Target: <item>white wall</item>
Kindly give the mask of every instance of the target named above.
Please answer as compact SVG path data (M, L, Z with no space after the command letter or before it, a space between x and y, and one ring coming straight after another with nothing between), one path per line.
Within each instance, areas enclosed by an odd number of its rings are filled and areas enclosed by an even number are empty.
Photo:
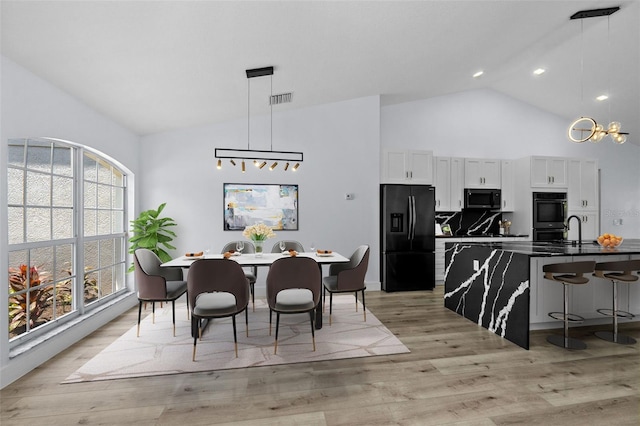
M278 183L299 185L299 231L279 231L274 239L267 242L266 249L279 239L299 240L307 249L313 240L318 248L332 249L349 256L359 244L371 245L370 264L366 279L370 286L379 286L378 250L379 124L380 98L376 96L273 114L273 150L303 151L305 160L297 172L283 171L281 166L272 171L259 170L247 162L247 172L243 175L238 164L234 169L228 162L218 171L214 159L214 148L247 149L247 119L141 137L141 209L156 208L161 202L168 202L163 213L177 221L176 254L201 250L209 245L218 253L229 240L244 239L239 231L223 231L223 183ZM259 270L256 293L264 292L265 270ZM251 116L251 127L255 122L269 118ZM345 201L345 193L354 193L354 200ZM251 149L266 149L251 143ZM256 128L270 129L257 123Z
M630 238L640 238L640 147L630 143L615 145L608 137L598 144L588 142L581 144L570 143L566 136L567 128L573 119L555 116L497 92L489 90L478 90L396 105L386 106L381 109L381 146L386 147L401 147L432 150L436 156L475 157L513 159L533 155L541 155L598 159L601 172L601 232L611 232ZM623 218L623 226L612 226L613 219Z
M3 176L0 186L0 199L5 200L0 206L0 244L2 254L0 258L0 271L7 271L7 213L6 162L6 140L13 138L38 137L53 137L87 145L119 160L131 171L136 172L138 168L138 137L8 59L2 57L1 66L0 157L0 176ZM4 314L0 314L0 330L5 330L0 335L0 388L5 386L118 315L133 304L129 303L105 311L80 325L71 328L22 355L9 359L8 328L6 310L7 302L7 274L3 273L3 291L0 291L0 306Z

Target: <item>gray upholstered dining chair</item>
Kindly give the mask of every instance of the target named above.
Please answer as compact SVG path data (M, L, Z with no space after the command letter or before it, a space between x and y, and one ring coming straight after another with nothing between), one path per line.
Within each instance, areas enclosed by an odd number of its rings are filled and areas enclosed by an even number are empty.
M255 295L254 291L255 283L257 279L257 267L253 266L250 271L244 270L246 278L249 281L251 297L252 305L252 310L255 311ZM255 253L255 248L254 244L250 241L244 241L244 248L241 253L250 254ZM237 241L232 241L224 245L221 253L237 251L236 247Z
M194 341L192 357L192 361L195 361L197 340L202 338L202 322L206 319L232 317L235 351L236 359L238 356L238 351L236 327L236 314L245 312L246 333L248 337L248 317L247 308L249 300L249 288L248 281L241 266L237 262L227 259L201 259L195 261L190 268L187 277L188 296L191 304L191 330Z
M175 337L175 301L187 291L187 284L183 279L182 268L164 268L160 266L162 262L154 252L147 249L139 248L134 251L135 278L137 289L137 296L139 301L137 331L137 337L139 337L142 307L143 303L152 302L152 322L155 323L155 302L172 302L173 334ZM188 298L187 300L187 313L189 313Z
M329 323L331 326L332 320L332 299L333 293L344 293L351 292L355 293L356 313L358 309L358 292L362 291L362 299L364 318L366 323L366 315L365 292L366 288L365 281L365 277L368 266L369 256L369 245L360 245L351 256L349 263L335 263L330 265L329 270L329 276L323 277L323 311L326 298L326 293L328 290L330 297L330 310Z
M274 350L275 355L277 352L280 314L309 313L313 346L315 352L315 336L314 311L320 300L321 276L320 269L316 261L307 257L284 257L277 260L271 265L266 281L266 287L267 299L270 311L270 326L269 330L271 335L272 314L276 311L276 326Z
M294 250L298 252L304 252L304 248L302 244L300 242L293 240L284 240L285 244L285 251L292 250ZM282 251L279 246L280 242L280 240L273 245L271 252L274 253L279 253Z

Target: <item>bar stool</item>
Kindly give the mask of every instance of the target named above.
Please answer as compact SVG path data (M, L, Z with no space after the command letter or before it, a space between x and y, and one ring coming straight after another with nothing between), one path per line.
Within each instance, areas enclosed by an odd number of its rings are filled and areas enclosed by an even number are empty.
M551 312L547 315L554 319L564 321L564 331L563 336L553 335L548 336L546 340L551 344L568 349L584 349L587 347L585 343L577 339L569 338L569 322L583 322L584 318L575 314L568 313L568 285L579 285L588 283L589 279L582 274L593 273L596 261L582 261L574 262L543 265L544 278L562 283L564 292L564 307L563 312Z
M599 331L594 334L605 341L628 345L637 343L634 338L624 335L618 334L618 318L624 318L631 319L636 316L631 313L624 311L618 309L617 294L618 283L629 283L638 281L639 277L631 272L640 269L640 259L632 260L596 263L595 267L594 276L611 280L613 285L613 304L612 309L597 309L597 312L603 315L612 317L613 321L613 331Z

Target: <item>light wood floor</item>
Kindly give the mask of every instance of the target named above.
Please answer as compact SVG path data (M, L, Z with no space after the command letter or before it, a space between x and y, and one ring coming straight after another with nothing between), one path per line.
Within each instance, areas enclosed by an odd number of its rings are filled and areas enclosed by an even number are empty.
M433 292L367 293L367 306L412 352L407 354L248 369L63 385L58 383L136 323L136 311L132 310L1 391L1 422L3 426L33 424L176 424L293 425L425 425L429 424L484 425L524 424L532 425L638 425L640 421L640 344L624 346L606 342L593 336L592 331L608 327L573 329L573 336L582 338L590 346L584 351L568 351L546 344L544 332L533 332L531 350L526 351L443 308L441 286ZM623 325L624 332L640 340L640 323Z

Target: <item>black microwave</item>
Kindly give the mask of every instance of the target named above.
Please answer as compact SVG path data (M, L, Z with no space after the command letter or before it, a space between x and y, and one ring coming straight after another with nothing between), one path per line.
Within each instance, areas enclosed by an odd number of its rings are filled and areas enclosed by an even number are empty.
M468 209L491 209L495 210L501 208L501 189L465 189L465 202L464 207Z

